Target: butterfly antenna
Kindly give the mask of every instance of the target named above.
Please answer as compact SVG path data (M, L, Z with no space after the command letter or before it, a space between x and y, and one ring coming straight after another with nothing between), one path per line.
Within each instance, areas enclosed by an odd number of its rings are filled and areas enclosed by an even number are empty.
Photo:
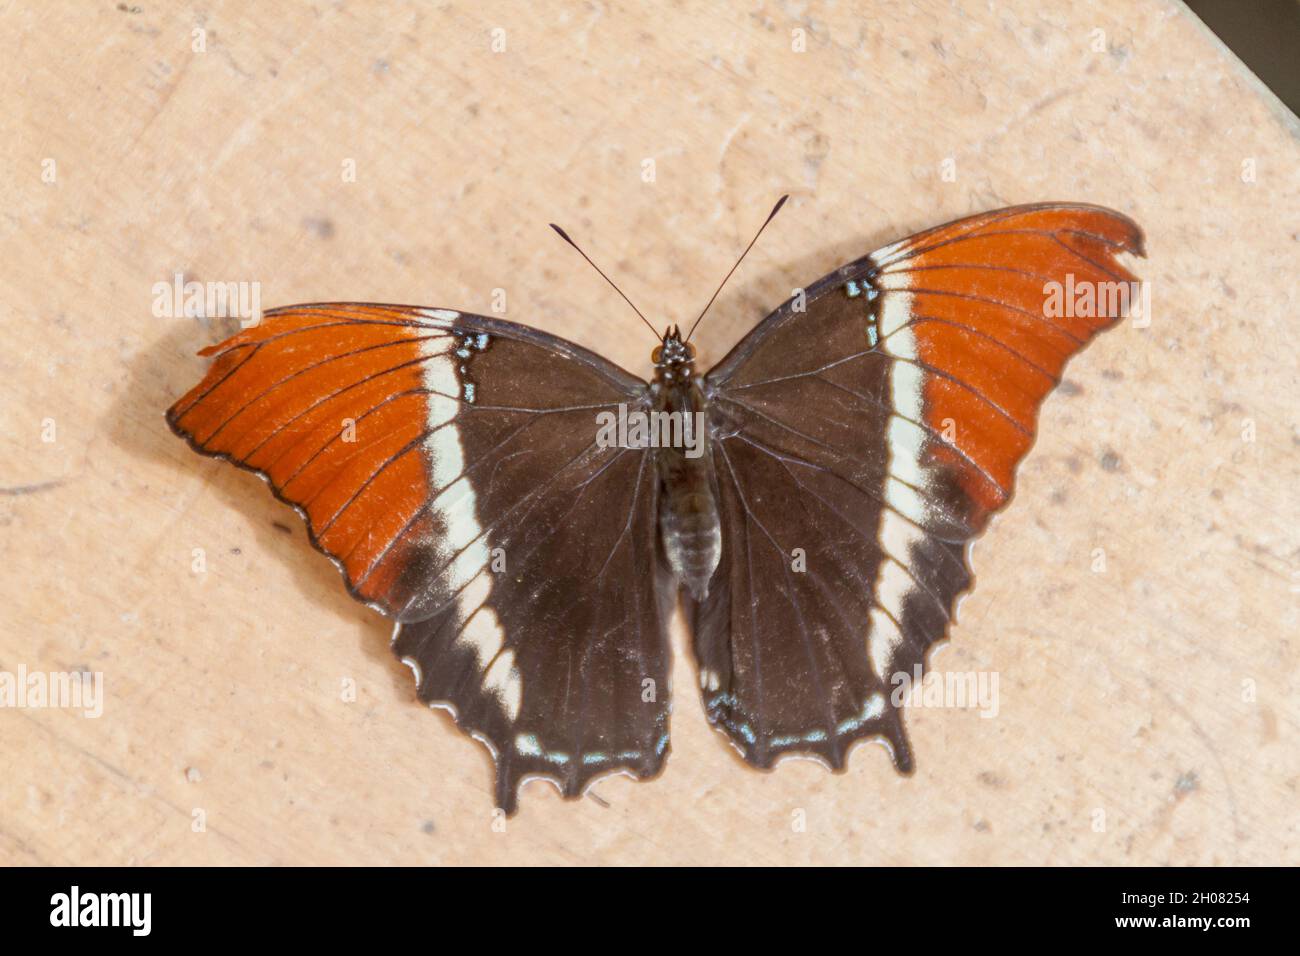
M550 222L550 227L564 240L575 249L626 302L641 319L651 330L657 340L661 336L635 305L622 291L569 236L560 226Z
M685 341L689 341L694 331L729 279L755 244L767 226L777 214L790 196L786 194L779 199L764 222L760 227L747 247L719 285L688 333Z

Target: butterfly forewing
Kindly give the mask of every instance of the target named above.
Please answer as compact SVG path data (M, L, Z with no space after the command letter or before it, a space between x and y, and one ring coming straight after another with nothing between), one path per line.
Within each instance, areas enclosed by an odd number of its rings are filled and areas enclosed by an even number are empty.
M764 767L785 752L815 753L837 768L853 740L878 735L888 743L901 770L911 768L911 756L898 713L897 674L913 679L929 647L944 636L958 596L971 585L963 547L1010 497L1015 467L1033 442L1038 406L1058 380L1066 360L1120 316L1113 297L1095 297L1088 315L1051 307L1052 289L1133 281L1115 255L1142 252L1141 233L1127 218L1097 206L1048 204L1005 209L948 224L891 245L820 280L766 319L707 376L724 541L723 560L709 596L691 609L706 712L751 762Z
M654 470L646 453L596 445L596 413L645 401L645 384L587 351L522 326L472 315L400 306L335 304L292 307L268 313L261 324L206 352L216 358L205 379L168 412L169 423L197 449L258 472L306 517L314 543L337 561L354 593L398 620L393 649L416 673L420 698L452 710L461 726L490 745L498 764L497 803L512 813L518 784L526 776L549 776L570 796L595 776L622 768L643 777L656 772L666 751L668 702L667 585L656 551Z

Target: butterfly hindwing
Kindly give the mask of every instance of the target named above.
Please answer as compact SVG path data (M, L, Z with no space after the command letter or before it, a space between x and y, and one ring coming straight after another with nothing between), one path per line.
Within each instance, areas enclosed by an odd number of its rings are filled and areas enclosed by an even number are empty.
M197 449L263 474L280 498L296 506L308 522L313 543L338 563L353 593L397 619L393 651L415 671L420 699L451 710L462 728L488 744L497 761L497 805L513 813L518 783L527 776L547 776L573 796L594 776L621 769L643 777L657 772L666 751L668 705L667 584L656 551L654 464L642 450L597 447L595 422L598 411L645 402L645 384L585 350L516 324L442 310L343 303L291 307L268 312L262 323L209 350L215 360L204 380L170 409L167 420Z
M1096 297L1091 315L1052 307L1053 284L1067 288L1133 281L1115 255L1142 252L1141 231L1128 219L1098 206L1046 204L999 210L929 230L856 261L819 281L764 320L707 377L724 543L722 561L707 599L691 608L706 711L751 763L766 767L785 752L812 753L838 768L855 739L879 736L889 745L899 769L910 769L911 757L898 712L895 674L914 678L929 648L944 636L958 597L971 583L964 546L1010 498L1015 467L1032 443L1039 404L1058 381L1066 360L1121 315L1114 298Z

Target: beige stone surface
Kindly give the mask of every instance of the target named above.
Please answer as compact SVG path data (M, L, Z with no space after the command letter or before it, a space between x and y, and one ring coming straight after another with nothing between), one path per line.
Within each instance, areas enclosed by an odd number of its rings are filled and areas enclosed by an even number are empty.
M0 862L11 864L416 863L1300 863L1297 641L1300 619L1300 451L1296 349L1300 211L1296 122L1180 4L1158 0L873 3L475 4L173 4L15 3L0 11L0 81L4 102L0 382L0 671L102 671L106 703L98 720L61 709L0 708ZM901 779L880 747L860 746L843 776L797 761L766 775L747 768L704 722L678 626L672 756L656 782L606 779L578 803L531 783L505 833L493 830L488 754L414 699L409 672L389 656L387 622L348 599L332 566L307 546L301 523L252 476L192 454L166 430L161 412L203 372L194 350L222 336L229 324L153 316L153 284L172 278L259 282L263 305L337 299L410 302L488 312L494 288L507 290L508 317L568 337L644 374L653 341L618 299L545 225L560 221L658 323L691 318L780 192L794 197L720 299L698 340L715 360L790 290L889 240L966 213L1023 201L1077 198L1127 211L1147 229L1153 321L1108 333L1077 359L1046 407L1013 504L972 550L978 582L937 665L999 674L1000 713L915 708L907 716L919 769Z

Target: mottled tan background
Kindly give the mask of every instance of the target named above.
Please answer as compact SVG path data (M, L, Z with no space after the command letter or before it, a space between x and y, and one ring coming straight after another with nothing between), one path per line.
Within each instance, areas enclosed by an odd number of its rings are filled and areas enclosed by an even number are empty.
M103 2L6 4L0 16L0 85L4 98L0 401L0 669L103 671L108 701L98 721L59 710L0 710L0 861L11 863L1298 863L1300 516L1296 349L1300 211L1296 122L1180 4L1159 0L790 4L424 4L211 2L199 5ZM202 373L194 351L223 333L224 323L153 317L152 284L173 277L260 282L263 304L350 298L489 310L493 288L507 289L509 317L573 339L644 373L652 340L622 303L545 225L563 222L658 323L692 317L778 194L794 197L702 327L704 358L717 357L792 289L888 240L959 215L1024 200L1075 199L1114 205L1146 226L1154 322L1108 333L1079 358L1043 411L1040 440L1021 471L1018 499L973 550L979 582L938 665L1000 674L1001 713L915 709L908 718L919 771L900 779L880 747L861 746L842 777L801 761L765 775L746 768L702 718L690 659L677 655L672 759L655 783L609 778L576 804L535 782L505 833L493 832L487 753L415 702L409 672L389 657L387 623L347 598L332 566L308 547L300 523L251 476L192 454L165 429L161 411ZM207 571L192 573L192 549L205 549Z

